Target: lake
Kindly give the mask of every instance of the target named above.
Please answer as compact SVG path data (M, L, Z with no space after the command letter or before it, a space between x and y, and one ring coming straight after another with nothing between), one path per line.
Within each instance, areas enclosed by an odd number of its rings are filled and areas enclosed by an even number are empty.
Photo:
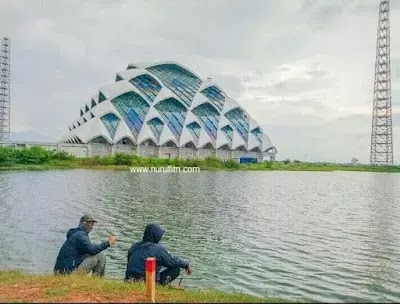
M59 249L65 239L68 229L77 226L84 211L93 214L99 221L90 235L93 242L106 241L109 231L117 235L118 245L105 251L107 258L106 276L123 279L125 271L127 251L133 241L141 240L145 223L154 222L161 224L167 230L163 240L170 252L189 260L194 271L185 285L195 288L216 288L228 291L241 291L262 297L270 296L303 301L348 302L373 301L400 302L400 174L353 172L203 172L190 174L178 173L135 173L116 171L70 170L38 172L0 172L0 268L17 268L34 273L51 273Z

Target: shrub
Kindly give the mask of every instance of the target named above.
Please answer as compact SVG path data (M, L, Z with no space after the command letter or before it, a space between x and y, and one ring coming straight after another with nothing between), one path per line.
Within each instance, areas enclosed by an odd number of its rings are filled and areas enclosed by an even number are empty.
M0 164L13 164L11 163L20 164L42 164L47 163L52 160L70 160L75 158L66 152L62 151L57 153L55 150L48 150L41 147L31 147L29 148L20 149L8 148L0 148Z
M81 163L84 165L91 166L95 166L100 164L100 158L97 156L94 157L86 158L81 159Z
M291 162L290 159L287 159L282 162L285 164L289 164Z
M218 168L223 166L223 164L221 160L217 158L213 157L208 157L204 159L204 162L207 167L216 167Z
M72 155L64 151L59 151L61 152L55 152L53 155L53 159L58 160L72 160L76 158Z
M271 168L272 166L272 162L270 161L265 161L264 163L264 167L267 168Z
M99 158L99 161L100 165L110 165L114 164L114 157L110 156L105 156L107 157L103 157Z
M55 152L44 149L40 147L30 147L32 148L27 148L19 150L14 150L14 154L15 162L19 164L43 164L47 162L52 159Z
M152 157L151 156L148 160L149 164L150 165L154 167L159 167L164 165L165 164L165 160L163 159Z
M131 158L131 165L138 165L140 161L140 160L137 155L132 155Z
M227 168L233 169L237 169L241 166L240 165L238 162L231 159L228 160L224 162L224 166Z
M199 167L200 163L201 162L197 159L186 159L185 162L185 166L190 167Z
M128 154L118 153L114 156L114 164L119 165L131 165L132 163L132 159L131 155Z
M10 148L0 148L0 164L4 165L5 164L11 164L15 162L15 159L14 150Z
M171 159L170 160L170 164L173 166L178 167L183 166L183 163L185 163L178 158L173 158Z

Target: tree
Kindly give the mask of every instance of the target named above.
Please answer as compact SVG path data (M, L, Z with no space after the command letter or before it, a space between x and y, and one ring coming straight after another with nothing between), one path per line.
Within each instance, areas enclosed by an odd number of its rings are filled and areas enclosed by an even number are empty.
M359 160L356 158L352 158L351 161L351 165L353 165L353 166L357 164L358 164Z

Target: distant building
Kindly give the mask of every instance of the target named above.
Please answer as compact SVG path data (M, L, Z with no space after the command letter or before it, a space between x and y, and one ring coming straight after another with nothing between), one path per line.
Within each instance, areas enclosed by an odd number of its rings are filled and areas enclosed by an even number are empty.
M111 155L115 153L129 153L145 156L193 158L217 157L223 159L238 159L243 156L256 157L260 162L264 159L274 159L277 152L266 133L262 129L235 100L227 96L223 90L209 78L204 80L187 68L176 62L164 62L149 64L129 64L126 70L118 73L114 83L102 87L96 95L80 109L80 117L69 126L69 132L60 139L60 144L85 144L88 148L88 156L99 155Z

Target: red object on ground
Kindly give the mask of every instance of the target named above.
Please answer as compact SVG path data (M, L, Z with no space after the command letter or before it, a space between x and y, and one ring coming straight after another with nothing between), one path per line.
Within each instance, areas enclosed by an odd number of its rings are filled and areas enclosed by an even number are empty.
M145 263L146 273L146 298L147 302L151 303L155 303L155 294L156 284L155 279L156 263L156 259L152 257L151 258L147 258Z
M154 258L147 258L145 264L146 272L155 272L156 268L156 259Z

